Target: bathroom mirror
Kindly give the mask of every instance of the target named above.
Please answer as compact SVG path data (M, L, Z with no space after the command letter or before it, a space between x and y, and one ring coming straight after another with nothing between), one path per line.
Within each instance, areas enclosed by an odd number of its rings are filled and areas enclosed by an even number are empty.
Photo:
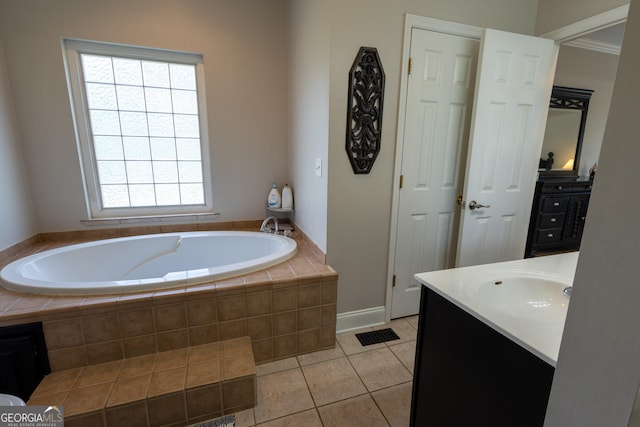
M568 176L578 176L579 160L589 103L593 90L553 86L544 138L539 165L539 177Z

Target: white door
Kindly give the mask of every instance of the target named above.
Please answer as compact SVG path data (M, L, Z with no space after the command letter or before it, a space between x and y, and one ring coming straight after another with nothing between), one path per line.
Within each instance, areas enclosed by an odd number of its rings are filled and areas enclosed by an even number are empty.
M399 195L399 211L396 244L396 285L393 289L392 304L392 317L400 317L417 313L420 299L420 286L413 277L414 273L454 267L455 245L460 214L456 204L456 198L461 192L464 162L466 154L479 41L472 39L413 28L411 34L411 45L412 71L408 78L405 125L405 142L402 155L402 188Z
M553 79L557 49L552 40L486 29L481 44L463 196L463 207L457 248L456 267L519 259L523 258L537 172Z
M485 30L477 69L479 74L475 77L478 40L423 30L412 29L410 54L414 68L408 79L405 125L401 167L402 187L399 191L394 271L395 283L392 292L391 317L395 318L418 313L420 287L412 277L415 273L459 266L521 258L523 254L555 63L555 48L552 41L492 30ZM473 200L492 208L464 209L461 217L455 197L462 193L466 202ZM467 145L469 122L473 110L473 144Z

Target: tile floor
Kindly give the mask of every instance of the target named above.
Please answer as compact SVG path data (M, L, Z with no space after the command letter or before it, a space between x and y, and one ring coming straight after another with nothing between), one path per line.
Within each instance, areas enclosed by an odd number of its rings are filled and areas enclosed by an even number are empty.
M417 316L393 320L389 324L338 335L335 349L321 351L257 366L257 407L236 414L236 427L277 427L281 426L330 427L336 426L343 427L409 426L409 420L413 366L417 329ZM391 327L401 339L363 347L355 337L355 333L377 329Z

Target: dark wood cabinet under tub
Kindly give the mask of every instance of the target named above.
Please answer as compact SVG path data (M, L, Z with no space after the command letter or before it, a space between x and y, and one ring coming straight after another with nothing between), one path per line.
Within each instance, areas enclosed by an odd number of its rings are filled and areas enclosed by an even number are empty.
M537 182L533 201L525 253L526 258L547 254L579 250L584 228L592 185L592 181L578 181L573 178L557 178L541 180Z
M422 292L413 388L410 425L414 427L487 426L523 427L543 425L549 395L555 367L549 364L430 289L423 286Z

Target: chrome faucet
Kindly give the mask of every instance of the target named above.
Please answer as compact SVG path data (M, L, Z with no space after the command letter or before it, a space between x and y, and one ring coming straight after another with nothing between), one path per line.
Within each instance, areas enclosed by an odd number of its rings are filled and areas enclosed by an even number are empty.
M568 299L570 299L572 291L572 287L570 286L563 289L563 295Z
M265 232L272 232L266 228L270 220L274 220L273 221L275 225L275 233L276 235L279 231L279 226L277 218L273 216L268 216L263 222L260 228L260 231Z

